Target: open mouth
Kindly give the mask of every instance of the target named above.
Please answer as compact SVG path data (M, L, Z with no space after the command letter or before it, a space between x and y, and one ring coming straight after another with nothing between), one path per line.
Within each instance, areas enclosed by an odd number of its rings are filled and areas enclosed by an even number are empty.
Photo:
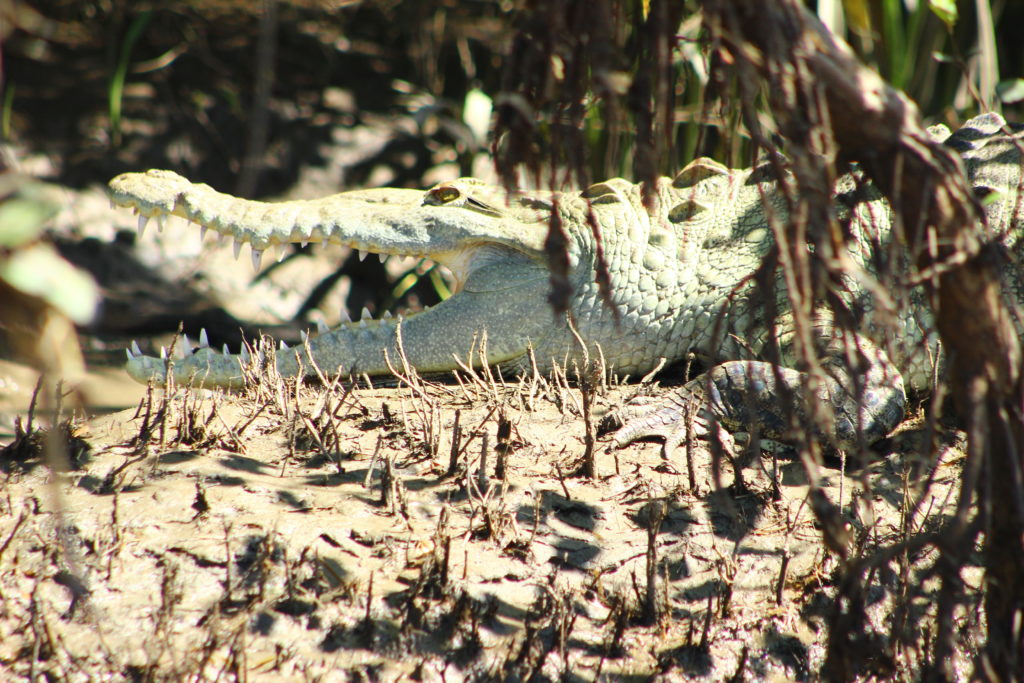
M243 258L243 243L250 246L252 268L258 273L266 273L300 254L293 246L305 249L318 250L327 246L347 246L360 262L376 256L386 273L386 284L390 289L374 314L365 305L357 318L341 305L337 320L341 326L350 326L355 329L375 326L383 322L391 323L427 312L460 291L465 279L445 265L428 257L372 252L357 243L347 244L333 236L323 237L315 229L309 238L276 243L265 249L256 249L245 239L233 238L233 253L236 260ZM168 222L166 213L158 211L149 214L133 202L112 203L130 208L138 215L137 234L140 240L154 221L162 233ZM211 348L206 330L201 330L197 337L181 336L172 351L179 358L187 357L199 349ZM198 238L201 243L207 241L207 233L213 232L215 243L226 244L232 236L214 227L198 223ZM325 297L346 299L349 291L332 286ZM318 319L314 336L329 332L332 328ZM127 351L129 360L143 353L134 341ZM358 275L335 271L335 279L347 276L349 288ZM174 214L189 224L195 222L175 210ZM470 259L456 259L458 266L468 267ZM310 337L309 332L302 332L303 343ZM265 263L265 255L274 259L272 263ZM339 262L343 263L349 259L344 254ZM230 353L226 344L221 352ZM161 348L161 357L167 353Z
M301 335L309 357L332 368L348 368L371 374L387 374L387 350L394 354L398 344L420 370L445 371L455 368L454 353L470 352L481 334L492 333L486 362L500 363L524 354L529 339L545 335L547 328L526 329L535 308L543 304L549 276L538 246L501 227L495 217L453 205L433 206L420 191L393 189L351 191L318 200L297 200L265 203L231 197L169 171L121 174L110 182L110 195L115 204L135 210L140 236L154 218L160 226L170 214L198 224L200 240L211 230L231 242L236 259L243 258L242 245L249 245L251 265L265 276L276 264L264 268L264 256L281 260L292 257L294 247L332 247L334 260L346 264L318 286L320 300L347 274L349 285L369 288L361 297L368 303L355 322L343 313L334 329L318 322L317 333ZM238 361L215 353L202 331L192 339L182 338L174 345L178 356L195 357L173 369L186 380L193 371L221 386L240 385ZM157 359L140 358L137 344L128 349L130 375L142 381L165 372ZM276 359L292 373L300 372L301 355L282 344ZM381 260L384 272L359 263L373 252ZM312 293L297 318L318 304ZM310 271L294 289L299 292L310 280ZM371 300L380 307L374 318Z
M427 258L419 258L408 256L396 256L381 254L380 259L394 285L391 291L390 298L395 302L400 302L420 283L427 282L442 302L457 292L461 283L448 267ZM412 313L416 310L409 310L402 313Z

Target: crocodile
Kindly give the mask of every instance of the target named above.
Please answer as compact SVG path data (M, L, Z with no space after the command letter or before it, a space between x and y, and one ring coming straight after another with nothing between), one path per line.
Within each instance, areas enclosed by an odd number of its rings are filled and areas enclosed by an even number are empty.
M839 448L855 448L883 437L903 419L907 388L926 389L934 379L937 339L921 295L895 311L877 286L863 284L889 249L892 211L884 198L854 171L837 181L836 202L840 222L848 228L848 274L837 294L860 319L852 333L815 308L812 335L825 371L815 384L793 356L793 326L783 279L774 287L778 317L767 323L763 295L754 277L774 245L777 227L787 220L789 206L774 162L739 171L700 157L672 178L662 178L646 188L617 177L576 192L530 191L512 193L472 178L443 182L425 191L385 188L348 191L320 199L267 203L233 197L165 170L120 174L108 184L112 203L136 210L140 234L150 219L176 215L235 240L235 254L248 243L257 270L264 251L292 243L337 243L365 253L423 257L447 267L454 277L454 294L438 305L403 318L364 319L308 336L302 346L277 350L274 360L282 376L325 374L384 375L400 355L419 372L454 371L463 363L484 362L518 372L549 371L558 364L598 357L620 376L646 374L668 362L696 356L709 370L656 400L638 399L621 410L615 441L619 446L643 437L662 437L670 448L691 433L705 434L715 421L730 430L755 430L764 437L785 440L789 429L786 396L812 396L833 409L822 435ZM929 129L934 139L958 151L976 192L987 195L987 231L1010 246L1024 218L1019 189L1022 127L986 113L952 133L942 125ZM140 382L163 381L171 371L175 382L234 388L245 385L247 350L237 355L210 349L203 334L197 349L182 339L183 356L170 362L128 349L127 373ZM549 301L551 275L546 240L553 224L565 232L570 294L568 315L555 315ZM602 292L595 272L605 264L611 291ZM770 347L782 364L765 361Z

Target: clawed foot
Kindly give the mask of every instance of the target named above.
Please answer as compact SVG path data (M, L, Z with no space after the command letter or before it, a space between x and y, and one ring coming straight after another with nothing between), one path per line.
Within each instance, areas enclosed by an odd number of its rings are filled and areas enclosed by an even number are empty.
M691 438L709 439L713 432L727 452L735 452L735 443L731 434L723 428L719 422L712 419L705 407L703 392L698 384L691 382L681 388L659 396L637 396L605 417L599 426L601 433L615 432L612 437L616 448L621 448L635 441L646 438L663 438L663 457L668 459L676 447Z

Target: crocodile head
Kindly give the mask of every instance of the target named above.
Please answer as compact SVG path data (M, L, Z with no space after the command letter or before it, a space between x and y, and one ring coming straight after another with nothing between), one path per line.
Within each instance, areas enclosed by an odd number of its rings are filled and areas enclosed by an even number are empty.
M310 373L313 362L325 373L387 374L386 351L391 363L399 364L400 352L419 371L445 371L457 368L459 363L486 358L488 363L502 363L525 358L530 343L541 343L553 327L552 311L547 303L548 281L547 258L543 249L551 206L545 194L510 196L502 189L471 178L445 182L425 191L386 188L345 192L321 199L266 203L239 199L192 182L170 171L121 174L110 182L110 196L115 204L132 208L138 213L140 234L152 217L162 222L166 215L177 215L235 240L236 257L243 242L251 246L254 265L259 266L264 250L290 243L328 243L348 246L361 252L427 258L448 267L455 281L454 294L441 304L405 318L363 319L308 338L305 348L281 349L276 357L281 374ZM243 384L242 357L218 353L206 346L203 334L199 350L191 350L186 339L177 344L187 355L172 362L177 381L233 387ZM168 362L129 351L128 372L139 381L164 378Z

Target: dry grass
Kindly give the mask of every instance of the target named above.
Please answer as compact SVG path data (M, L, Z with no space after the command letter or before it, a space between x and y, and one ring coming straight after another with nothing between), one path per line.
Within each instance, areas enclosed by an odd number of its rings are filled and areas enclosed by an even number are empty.
M599 413L624 396L620 387L595 385L588 400L561 375L507 381L491 370L466 370L452 384L426 381L400 360L394 388L334 382L309 386L280 378L272 366L253 367L253 386L244 397L177 388L150 391L138 408L92 422L92 456L74 472L52 474L37 457L4 460L6 497L0 503L0 665L11 677L60 681L99 676L139 680L292 680L320 678L350 680L588 680L657 675L667 678L810 677L822 660L842 568L883 548L904 548L872 563L860 598L868 616L865 674L913 678L934 632L936 552L913 541L947 521L958 491L960 451L946 447L936 467L923 470L914 456L897 451L850 475L826 468L819 494L812 494L799 463L755 449L713 468L706 444L691 443L692 474L680 456L666 461L650 443L611 452L598 440L592 477L583 476L588 429L581 417L587 403ZM958 656L966 657L977 631L977 579L969 571L956 621L964 635ZM848 540L838 551L824 547L812 506L831 506Z

